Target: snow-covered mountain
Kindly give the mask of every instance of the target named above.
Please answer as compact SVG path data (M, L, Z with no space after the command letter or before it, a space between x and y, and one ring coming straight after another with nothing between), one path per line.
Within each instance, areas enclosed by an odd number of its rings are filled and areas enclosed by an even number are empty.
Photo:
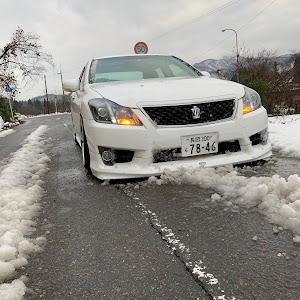
M234 65L236 62L236 58L234 57L228 57L230 58L216 59L208 59L203 61L199 63L193 64L195 65L193 66L202 71L206 71L210 73L212 75L216 73L218 69L219 70L226 71L226 72L231 71L232 68L233 70Z
M226 77L227 79L231 79L232 75L233 75L236 62L236 58L235 56L233 57L229 57L221 59L210 59L197 63L194 64L194 67L201 71L206 71L210 73L212 77L218 77L217 72L218 71L222 72L222 76ZM288 54L284 55L273 57L274 62L277 62L278 66L286 66L293 67L293 66L295 59L295 55L293 54Z

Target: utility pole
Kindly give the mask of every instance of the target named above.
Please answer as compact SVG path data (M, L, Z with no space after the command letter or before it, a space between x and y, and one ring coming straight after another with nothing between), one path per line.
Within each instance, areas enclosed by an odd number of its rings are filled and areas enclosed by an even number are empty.
M64 94L63 83L62 70L59 70L61 71L57 74L60 74L61 82L63 96L64 99Z
M56 115L58 111L57 110L57 99L55 94L54 98L55 102L55 107Z
M48 95L47 88L46 75L44 75L45 85L46 94L47 108L48 114L50 114L49 105Z
M223 29L222 32L229 31L233 31L235 32L236 40L236 52L237 68L237 81L239 84L239 59L238 44L237 31L233 29Z
M67 111L69 109L71 108L67 108L66 105L65 101L67 102L69 101L66 101L64 90L63 85L63 80L62 71L60 68L60 72L56 74L59 74L61 79L61 84L63 96L63 106L65 111Z
M11 101L12 95L11 97L12 93L12 90L8 83L7 82L5 90L7 93L11 93L10 97L9 98L9 103L11 114L12 121L14 122L14 118L12 106Z

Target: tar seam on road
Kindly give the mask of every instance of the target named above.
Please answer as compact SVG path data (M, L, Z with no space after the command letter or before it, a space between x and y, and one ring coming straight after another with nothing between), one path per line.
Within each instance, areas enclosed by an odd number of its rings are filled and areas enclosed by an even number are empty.
M202 261L197 262L193 262L191 258L190 250L182 243L175 236L170 229L166 227L161 225L156 214L148 210L145 204L141 202L139 198L134 196L134 195L129 189L125 187L124 191L134 205L140 209L142 213L147 219L150 225L160 236L162 240L166 242L167 246L171 249L175 257L183 264L186 271L191 275L193 279L205 292L209 299L213 300L220 299L224 300L229 299L225 296L224 291L219 286L218 289L223 293L215 297L212 294L206 286L206 283L202 280L200 278L204 279L209 278L208 284L216 285L219 281L211 274L206 273L204 270L207 269L203 265ZM230 298L232 300L237 299L234 297Z

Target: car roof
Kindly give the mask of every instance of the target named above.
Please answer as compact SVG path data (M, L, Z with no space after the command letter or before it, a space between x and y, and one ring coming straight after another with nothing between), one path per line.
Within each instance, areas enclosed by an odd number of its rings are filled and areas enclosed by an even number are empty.
M95 59L102 59L109 58L126 57L135 57L140 56L138 57L145 56L171 56L171 57L174 55L158 54L124 54L122 55L116 55L110 56L98 57L92 58Z

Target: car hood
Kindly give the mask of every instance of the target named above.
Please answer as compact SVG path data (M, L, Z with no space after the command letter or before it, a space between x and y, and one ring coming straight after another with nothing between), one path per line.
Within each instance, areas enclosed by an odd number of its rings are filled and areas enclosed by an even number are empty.
M155 79L149 79L133 81L124 81L101 83L91 84L90 88L101 95L102 97L112 101L120 105L135 108L139 107L141 105L165 105L178 103L188 103L192 101L215 99L236 98L238 99L243 97L245 93L244 86L234 82L211 78L202 76L204 77L190 78L177 78Z

